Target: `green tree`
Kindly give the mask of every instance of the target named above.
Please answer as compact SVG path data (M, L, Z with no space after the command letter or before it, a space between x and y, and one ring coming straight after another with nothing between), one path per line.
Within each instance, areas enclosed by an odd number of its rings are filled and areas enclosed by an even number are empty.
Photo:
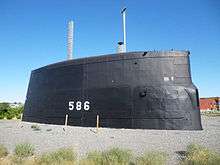
M10 108L10 107L9 103L3 102L4 103L0 103L0 119L4 119L2 118L6 117L6 115L8 111Z
M10 104L8 103L0 103L0 119L2 119L6 117L7 119L11 119L15 117L18 119L20 119L21 115L21 113L23 113L24 106L21 104L20 106L16 107L10 107Z

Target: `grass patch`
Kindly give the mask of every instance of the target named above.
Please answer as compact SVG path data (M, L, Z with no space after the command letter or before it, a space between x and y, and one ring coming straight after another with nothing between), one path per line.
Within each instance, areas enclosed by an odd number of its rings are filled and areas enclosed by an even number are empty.
M92 165L97 165L95 164L99 165L103 164L103 160L102 153L97 151L92 151L94 152L90 152L88 153L86 158L81 160L79 164L82 165L89 165L87 164Z
M98 151L91 152L87 154L87 158L80 161L80 165L127 165L132 164L133 155L132 154L130 150L126 150L117 148L113 148L111 149L106 151L100 152L96 152Z
M32 127L31 128L35 131L40 131L41 130L39 125L35 124L30 126Z
M220 163L220 154L219 154L204 147L196 144L192 144L188 146L187 147L186 157L181 163L181 165L219 165Z
M126 165L124 164L129 164L133 156L132 155L131 151L129 150L125 150L117 148L113 148L109 150L102 153L102 154L104 158L104 164L121 164Z
M6 147L4 147L1 143L0 145L0 158L2 158L8 155L8 151Z
M14 151L15 156L19 158L23 158L28 157L34 155L34 149L33 145L32 145L28 143L24 143L20 144L17 144Z
M72 149L68 148L63 148L61 149L60 149L56 151L50 153L46 153L39 157L37 161L39 165L51 164L55 165L62 164L73 164L76 160L76 155L73 151Z
M86 158L77 161L77 157L75 152L70 148L62 148L56 151L43 154L37 157L31 156L34 154L34 150L33 146L27 143L22 144L17 144L13 156L7 156L8 153L6 148L0 144L0 153L3 153L1 157L5 157L0 159L0 165L7 165L11 164L24 165L67 165L71 164L76 165L119 165L166 165L168 157L166 153L162 152L147 152L141 156L135 158L130 150L115 148L101 152L96 151L88 153ZM187 156L181 162L180 160L180 165L219 165L220 161L220 154L199 145L193 144L187 146L187 151L183 154Z
M136 163L134 164L141 165L162 165L166 164L167 158L167 154L163 152L158 152L155 151L151 152L147 152L143 154L145 155L136 158Z

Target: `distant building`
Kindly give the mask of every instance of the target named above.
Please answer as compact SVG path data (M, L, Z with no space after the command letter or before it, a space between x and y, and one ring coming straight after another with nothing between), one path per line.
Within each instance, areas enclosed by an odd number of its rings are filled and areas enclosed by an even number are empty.
M220 110L220 97L211 97L209 98L200 98L200 110Z

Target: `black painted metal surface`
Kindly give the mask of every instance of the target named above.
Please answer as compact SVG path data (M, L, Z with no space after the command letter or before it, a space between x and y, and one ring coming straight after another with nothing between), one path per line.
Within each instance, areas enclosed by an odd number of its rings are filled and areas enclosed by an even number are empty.
M100 115L100 127L125 128L158 129L177 129L198 130L202 129L199 108L198 91L192 82L190 73L189 56L189 52L185 51L168 51L164 52L151 51L147 52L133 52L70 60L46 66L32 71L26 99L23 120L28 121L53 124L64 124L65 120L65 115L69 114L68 123L70 125L95 127L96 123L96 116Z

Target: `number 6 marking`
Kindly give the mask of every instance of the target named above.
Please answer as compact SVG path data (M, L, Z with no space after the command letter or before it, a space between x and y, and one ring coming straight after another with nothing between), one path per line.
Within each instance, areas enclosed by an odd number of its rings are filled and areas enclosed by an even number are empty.
M90 104L89 106L90 102L89 101L85 101L84 104L84 110L88 111L90 108Z

